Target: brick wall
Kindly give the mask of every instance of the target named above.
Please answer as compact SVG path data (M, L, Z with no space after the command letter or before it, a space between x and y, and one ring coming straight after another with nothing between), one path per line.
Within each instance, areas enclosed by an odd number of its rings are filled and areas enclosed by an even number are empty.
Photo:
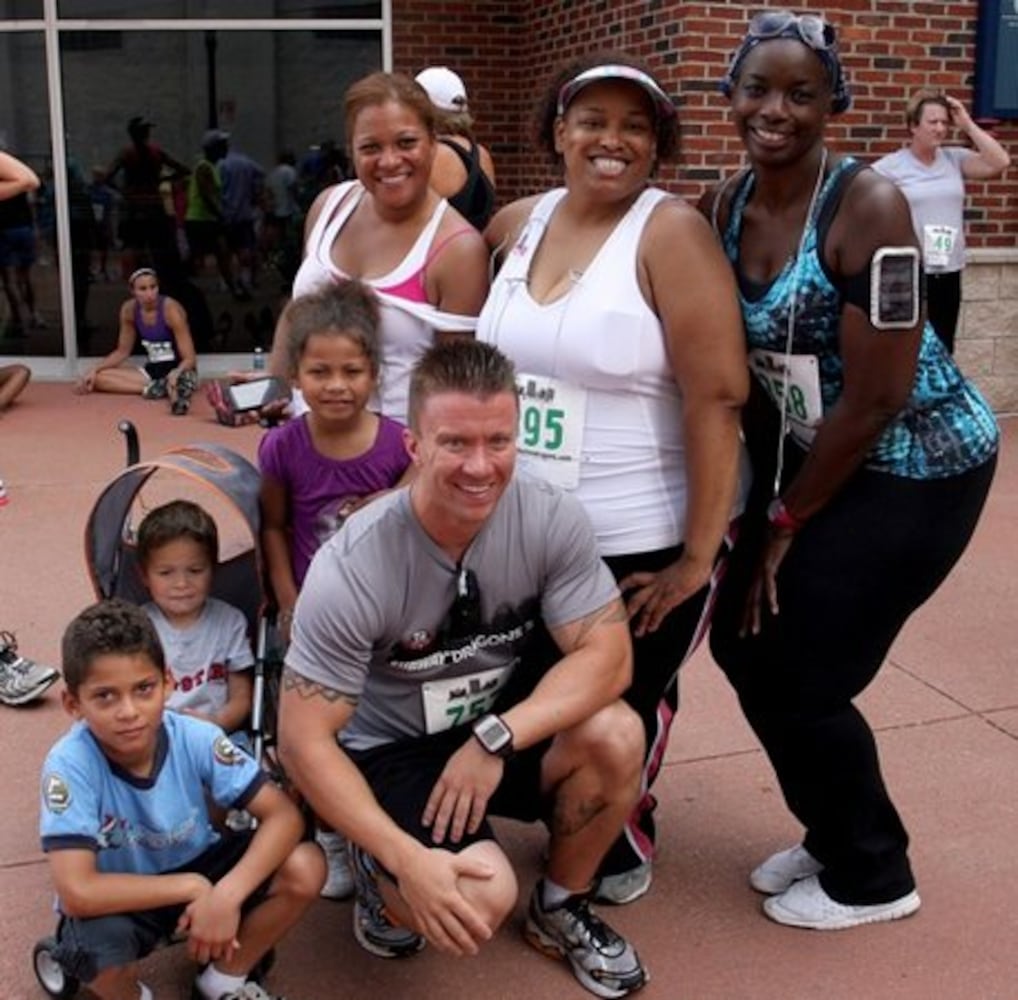
M500 201L549 187L556 178L533 142L533 108L556 67L586 51L617 48L644 59L679 102L683 141L681 164L662 168L657 180L669 189L694 199L710 184L740 165L742 153L717 84L751 14L765 7L788 7L787 0L692 2L688 0L526 0L470 3L439 0L393 0L393 49L395 69L414 73L428 64L449 64L464 77L476 115L479 138L492 149L498 170ZM865 158L875 158L900 147L908 139L902 116L908 93L923 86L942 89L971 107L978 0L834 0L821 9L838 29L842 56L852 84L854 103L829 129L830 145ZM1018 411L1018 165L999 181L968 184L968 240L974 256L966 275L957 355L999 411ZM994 132L1018 162L1018 122L998 124Z
M716 84L752 12L768 6L787 6L786 0L691 2L684 0L524 0L497 2L448 2L444 0L393 0L394 68L412 73L429 64L449 64L465 78L476 115L479 137L493 149L500 178L500 198L507 199L545 187L554 179L532 141L533 106L557 66L590 49L618 48L645 59L680 102L683 131L682 165L665 167L658 178L664 186L691 197L740 163L741 151ZM822 9L839 30L842 54L853 84L854 108L836 120L829 132L832 145L864 157L875 157L898 148L908 136L901 121L907 93L922 86L940 87L970 106L977 0L834 0ZM972 246L1014 246L1018 228L1018 168L1001 181L970 185L969 232ZM1006 123L996 128L997 137L1018 156L1018 123Z

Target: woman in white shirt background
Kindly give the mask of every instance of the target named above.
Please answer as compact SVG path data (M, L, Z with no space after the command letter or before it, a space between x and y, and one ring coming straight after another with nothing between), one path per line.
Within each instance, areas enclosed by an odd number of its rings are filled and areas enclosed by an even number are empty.
M906 123L912 135L908 146L877 161L873 166L877 171L895 182L908 200L916 233L922 250L927 282L927 313L937 335L952 355L961 300L961 275L965 260L964 222L965 182L969 180L991 180L1001 176L1010 163L1011 157L995 138L975 123L962 103L953 97L921 89L911 97L906 108ZM971 148L945 145L952 123L971 141Z

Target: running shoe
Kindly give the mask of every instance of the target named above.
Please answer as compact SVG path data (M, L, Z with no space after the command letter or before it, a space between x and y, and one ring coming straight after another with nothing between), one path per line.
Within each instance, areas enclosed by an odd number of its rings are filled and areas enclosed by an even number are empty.
M388 916L384 900L378 888L378 879L380 875L376 861L365 851L354 844L349 844L349 854L356 891L353 913L353 931L356 940L367 952L382 958L404 958L419 952L426 944L422 936L393 922Z
M215 998L210 998L201 988L196 980L192 987L191 1000L286 1000L283 996L268 993L261 985L252 980L248 980L238 989L222 994Z
M627 996L645 985L650 979L634 948L591 910L587 894L572 895L562 905L546 910L542 902L542 882L538 882L531 897L524 932L525 939L536 948L551 957L567 960L580 984L600 998L618 998Z
M798 844L770 856L752 871L749 878L751 886L759 892L771 895L784 892L796 882L817 874L822 870L823 865L812 856L803 845Z
M145 385L142 391L142 397L148 400L165 399L168 395L168 390L167 383L165 378L159 378L151 381Z
M54 668L39 664L18 654L15 636L11 632L0 631L0 702L10 706L18 706L39 698L60 676L60 672Z
M650 862L643 862L630 870L612 875L601 876L596 885L593 897L595 902L605 903L613 905L624 905L639 899L649 891L652 883L652 866Z
M797 881L780 895L769 896L763 903L764 913L774 921L789 926L818 930L839 930L867 924L901 919L913 915L921 906L919 894L914 890L894 900L876 904L843 904L830 897L820 884L818 876L814 875Z

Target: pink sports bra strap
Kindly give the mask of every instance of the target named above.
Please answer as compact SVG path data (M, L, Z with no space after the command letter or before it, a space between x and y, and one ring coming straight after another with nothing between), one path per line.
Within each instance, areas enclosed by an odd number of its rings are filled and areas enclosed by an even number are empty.
M449 243L463 235L468 233L477 232L472 226L467 225L449 234L441 240L433 244L428 253L421 270L422 278L429 265L442 251Z

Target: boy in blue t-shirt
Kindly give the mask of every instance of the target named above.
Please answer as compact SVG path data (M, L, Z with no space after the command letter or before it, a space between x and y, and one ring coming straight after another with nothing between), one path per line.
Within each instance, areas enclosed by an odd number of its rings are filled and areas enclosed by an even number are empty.
M139 607L113 599L86 609L67 627L62 644L65 708L78 721L50 750L43 768L40 830L61 912L56 959L102 1000L151 1000L151 991L137 979L136 961L176 931L186 935L191 958L207 966L194 983L193 1000L272 999L247 976L317 896L325 876L323 857L315 844L300 843L304 825L296 808L249 756L238 751L222 730L207 721L163 710L169 687L162 648L150 619ZM247 809L258 821L256 832L222 837L210 824L205 795L225 808Z

